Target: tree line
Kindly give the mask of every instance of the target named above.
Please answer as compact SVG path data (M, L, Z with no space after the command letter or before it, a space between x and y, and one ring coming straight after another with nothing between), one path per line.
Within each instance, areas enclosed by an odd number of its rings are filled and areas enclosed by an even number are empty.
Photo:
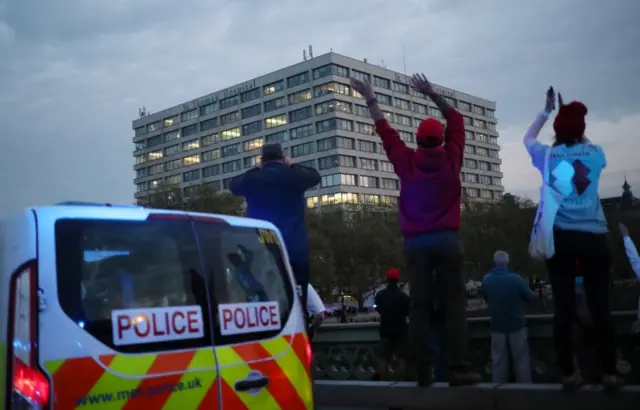
M323 298L330 299L340 293L352 296L362 303L363 296L383 283L386 270L391 267L399 268L401 273L407 271L403 254L403 242L400 232L396 208L392 206L350 205L340 205L308 210L307 219L311 249L310 261L311 281ZM464 272L467 280L479 280L492 266L494 251L503 250L510 254L512 270L528 278L546 280L546 270L543 263L532 259L528 253L529 236L537 205L533 201L507 193L497 202L477 202L467 201L463 203L461 236L464 253ZM154 194L143 205L155 208L174 209L242 216L244 212L243 199L224 191L216 191L205 184L191 190L189 197L184 197L181 189L168 186L158 188ZM633 274L624 250L624 246L617 226L619 222L625 223L632 234L640 234L640 216L609 209L605 211L610 227L610 243L614 259L613 274L614 278L630 278Z

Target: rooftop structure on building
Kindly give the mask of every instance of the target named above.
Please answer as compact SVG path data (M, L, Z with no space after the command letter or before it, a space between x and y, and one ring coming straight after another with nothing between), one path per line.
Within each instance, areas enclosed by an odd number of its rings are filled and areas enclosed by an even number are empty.
M233 177L259 164L261 146L266 143L280 142L292 161L317 168L322 176L321 184L307 193L309 207L343 203L395 203L399 194L399 182L383 150L364 101L349 85L349 77L367 79L373 85L385 115L410 147L415 148L415 133L417 125L428 116L444 120L433 102L411 88L407 75L379 66L331 52L314 58L311 49L301 62L276 71L151 114L141 108L140 117L133 121L134 139L136 200L142 204L161 186L169 185L181 189L184 198L189 198L200 184L207 184L218 190L225 190ZM436 86L437 91L465 116L467 142L461 176L466 197L488 200L497 199L504 193L494 102L441 86Z

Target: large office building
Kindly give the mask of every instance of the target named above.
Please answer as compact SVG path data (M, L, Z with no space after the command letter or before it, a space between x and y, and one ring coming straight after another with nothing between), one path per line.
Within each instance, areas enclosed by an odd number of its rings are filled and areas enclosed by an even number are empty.
M395 203L399 192L399 182L383 150L364 101L349 85L349 77L367 79L374 87L385 115L410 147L415 147L415 133L417 125L428 116L442 118L440 111L423 95L411 89L408 76L374 64L333 53L306 58L299 63L231 87L152 114L141 112L140 118L133 121L135 152L135 199L143 204L158 186L173 185L183 190L183 197L188 198L199 184L210 184L214 189L227 189L231 178L259 164L261 146L267 143L281 143L294 162L314 167L322 174L321 184L307 193L309 207L346 203ZM490 200L500 198L503 192L494 102L436 85L437 91L464 114L467 142L461 178L465 195L471 199Z

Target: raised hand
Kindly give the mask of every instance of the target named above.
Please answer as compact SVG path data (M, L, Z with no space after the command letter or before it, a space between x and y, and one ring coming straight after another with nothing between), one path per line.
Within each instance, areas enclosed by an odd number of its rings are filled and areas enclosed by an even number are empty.
M425 75L420 73L417 73L412 76L411 82L412 80L412 87L418 91L419 91L426 95L431 94L434 92L431 84L428 80Z
M355 78L350 79L351 86L354 90L361 94L366 100L368 100L375 97L375 93L372 87L368 82L360 80Z
M548 113L552 112L555 108L555 93L554 88L550 86L546 93L545 110Z
M285 165L290 166L294 163L293 162L291 158L289 157L284 157L283 161L282 161Z

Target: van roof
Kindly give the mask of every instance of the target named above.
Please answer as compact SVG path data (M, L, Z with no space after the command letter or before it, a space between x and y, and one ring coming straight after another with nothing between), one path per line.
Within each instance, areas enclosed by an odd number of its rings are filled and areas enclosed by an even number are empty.
M137 221L148 219L150 215L182 215L206 219L206 218L219 219L233 226L246 227L251 227L261 229L278 230L272 223L261 220L243 217L209 213L195 212L190 212L179 210L173 210L155 209L138 206L116 205L114 206L106 204L75 202L63 202L59 204L48 206L43 206L30 208L36 215L47 216L54 219L70 218L128 220Z

